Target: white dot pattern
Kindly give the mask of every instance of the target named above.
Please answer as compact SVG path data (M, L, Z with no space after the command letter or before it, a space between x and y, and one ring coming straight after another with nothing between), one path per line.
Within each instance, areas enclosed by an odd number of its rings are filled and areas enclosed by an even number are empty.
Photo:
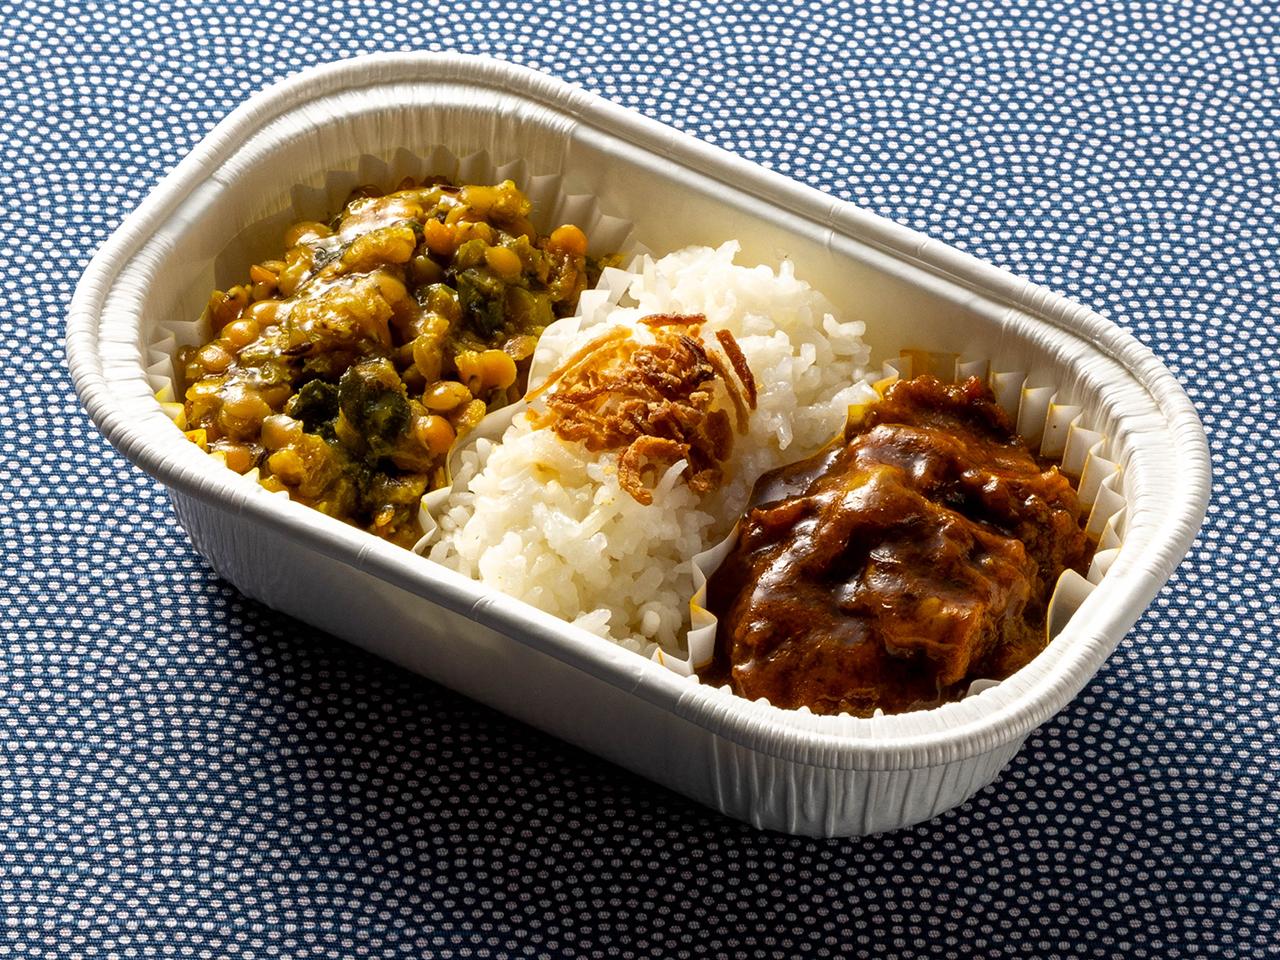
M1259 0L1230 5L1107 2L719 3L392 3L293 0L267 8L245 3L0 3L1 187L5 216L0 371L0 957L627 957L1259 957L1280 955L1277 706L1277 253L1277 9ZM1217 472L1209 518L1187 561L1086 692L1037 733L997 783L936 821L883 837L825 842L759 834L244 599L206 570L175 523L163 491L111 450L82 414L62 365L61 332L72 287L94 249L157 181L237 102L302 66L364 52L411 47L491 53L543 69L1099 307L1150 345L1186 385L1207 426Z

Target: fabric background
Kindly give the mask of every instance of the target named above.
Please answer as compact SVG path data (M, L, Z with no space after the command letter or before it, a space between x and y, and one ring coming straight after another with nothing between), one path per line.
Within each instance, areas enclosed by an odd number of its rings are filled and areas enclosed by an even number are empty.
M1277 489L1277 7L1263 3L761 3L359 4L294 0L270 5L176 2L0 5L0 180L5 232L0 269L0 957L772 956L1251 958L1280 955L1278 848ZM817 841L757 833L242 598L208 571L175 522L163 490L110 449L82 414L64 368L61 334L72 287L98 244L219 118L260 87L311 64L369 51L424 48L486 52L540 68L814 186L921 230L1102 310L1153 348L1186 386L1209 432L1217 472L1208 520L1188 559L1102 672L1067 710L1034 734L1005 775L963 807L915 829L863 840Z

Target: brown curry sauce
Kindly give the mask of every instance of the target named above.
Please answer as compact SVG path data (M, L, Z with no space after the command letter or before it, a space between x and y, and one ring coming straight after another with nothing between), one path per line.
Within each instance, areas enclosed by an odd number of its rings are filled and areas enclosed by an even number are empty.
M1067 480L1055 467L1037 461L977 377L957 385L920 377L896 384L835 442L814 456L764 475L756 485L736 546L709 581L707 606L719 619L715 659L698 673L706 682L729 683L737 694L787 708L807 706L816 713L866 715L923 709L960 696L974 678L1004 679L1044 648L1047 605L1062 570L1085 571L1093 549L1084 531L1085 511Z

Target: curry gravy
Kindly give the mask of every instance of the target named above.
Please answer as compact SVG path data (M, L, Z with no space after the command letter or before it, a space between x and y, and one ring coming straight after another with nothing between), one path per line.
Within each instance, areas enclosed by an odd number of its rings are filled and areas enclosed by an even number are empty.
M1061 572L1069 568L1084 572L1093 551L1083 529L1086 513L1066 478L1054 467L1037 461L979 379L948 385L928 376L897 383L834 443L814 456L766 474L757 482L735 548L709 581L708 607L719 619L715 659L699 675L751 699L766 697L776 706L861 715L910 711L959 697L974 678L1004 679L1044 648L1046 607Z

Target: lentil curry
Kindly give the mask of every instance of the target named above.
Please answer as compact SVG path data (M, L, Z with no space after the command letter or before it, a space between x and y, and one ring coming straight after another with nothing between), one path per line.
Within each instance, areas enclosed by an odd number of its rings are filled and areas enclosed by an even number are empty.
M642 505L654 502L645 477L682 460L686 462L683 478L694 492L704 494L718 486L733 443L733 427L724 409L713 408L721 391L735 409L737 430L746 432L748 411L756 406L756 385L738 344L728 330L715 333L722 353L705 348L699 337L705 316L659 314L641 319L653 342L637 343L624 328L614 327L570 356L529 397L543 396L547 411L536 425L549 426L563 441L580 442L590 451L618 450L618 475L621 488Z
M444 461L455 440L491 411L520 397L538 335L552 320L572 313L582 290L595 281L603 262L588 257L585 233L572 224L540 236L529 220L531 203L513 183L455 186L441 179L406 180L389 194L361 187L331 223L299 222L285 233L283 257L252 266L247 283L212 293L206 313L215 336L207 344L180 350L177 365L186 385L184 413L189 438L242 474L257 467L261 485L399 544L410 547L419 536L418 503L423 493L446 484Z

